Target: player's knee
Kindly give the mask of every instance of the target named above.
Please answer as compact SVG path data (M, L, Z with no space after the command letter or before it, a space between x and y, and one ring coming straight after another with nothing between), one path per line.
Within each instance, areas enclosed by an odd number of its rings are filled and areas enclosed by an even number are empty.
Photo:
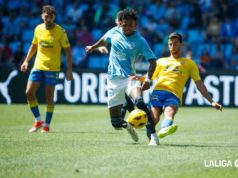
M123 127L123 123L126 122L121 118L123 117L112 117L111 119L111 123L114 128L122 128Z
M146 105L144 102L142 97L139 97L135 99L135 104L139 109L143 109Z
M34 93L30 90L28 88L25 92L25 93L27 97L27 98L31 98L34 97Z

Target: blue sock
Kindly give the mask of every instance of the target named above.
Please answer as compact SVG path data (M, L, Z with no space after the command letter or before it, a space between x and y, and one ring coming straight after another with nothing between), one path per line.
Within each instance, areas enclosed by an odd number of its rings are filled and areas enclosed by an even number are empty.
M46 114L45 125L48 126L49 126L51 122L54 109L54 106L48 105L47 106Z
M168 119L166 118L162 121L161 126L161 128L164 128L169 126L173 124L173 120L172 119Z
M50 125L53 113L54 112L46 112L46 116L45 125L48 126Z
M147 122L146 127L146 134L149 140L150 140L151 134L152 134L151 131L152 130L154 129L153 125L149 122Z
M30 108L35 118L39 118L40 115L39 110L37 105L36 107L32 107Z
M41 119L39 109L37 100L32 100L34 101L28 101L28 104L31 110L31 112L32 112L34 116L36 121L41 121Z
M150 139L150 134L153 133L157 132L155 130L155 125L149 109L145 103L144 102L142 97L138 97L135 101L135 105L140 109L146 112L148 120L148 124L146 126L146 130L147 128L146 133L147 135Z

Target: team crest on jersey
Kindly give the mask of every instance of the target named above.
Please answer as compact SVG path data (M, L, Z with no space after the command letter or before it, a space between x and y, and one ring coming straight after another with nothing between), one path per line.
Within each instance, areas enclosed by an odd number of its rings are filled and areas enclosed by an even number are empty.
M39 43L42 48L53 48L53 44L47 41L40 41Z
M50 36L50 40L53 41L54 40L54 36Z
M185 61L181 61L180 63L181 65L185 65L187 63Z
M166 72L170 72L169 71L179 74L182 74L182 71L179 70L179 66L171 65L167 65L165 69Z
M134 44L136 43L132 43L130 44L129 45L129 49L134 49L136 45Z

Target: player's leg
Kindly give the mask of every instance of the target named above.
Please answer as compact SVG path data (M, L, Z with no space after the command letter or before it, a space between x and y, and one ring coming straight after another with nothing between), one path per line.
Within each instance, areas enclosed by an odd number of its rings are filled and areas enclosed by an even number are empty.
M49 130L53 114L54 110L54 92L55 86L46 86L45 88L46 100L46 104L45 121L44 126L42 130L42 132L49 132Z
M127 103L122 106L122 117L124 120L126 113L127 110L130 112L134 110L134 104L130 97L126 94L125 93L126 102Z
M51 122L54 110L54 94L55 86L58 82L58 78L59 72L44 71L45 90L46 104L45 121L44 126L42 130L43 133L45 133L49 132Z
M157 137L156 134L154 121L152 117L151 112L148 108L144 101L142 97L141 82L142 81L136 80L130 80L129 84L128 82L128 87L127 91L132 99L133 99L134 103L137 107L138 108L146 112L148 120L146 127L146 130L147 136L150 140L152 135L152 137Z
M117 130L121 130L124 126L125 128L125 123L121 115L121 110L122 106L121 104L119 105L110 107L109 110L111 121L112 126Z
M161 114L163 113L163 109L160 107L151 107L151 113L154 120L155 127L157 126L155 125L159 122ZM156 145L156 139L151 139L149 145ZM157 135L155 134L157 139L158 139ZM153 138L155 137L154 135Z
M127 85L127 80L123 79L108 79L108 105L111 121L112 126L117 130L119 130L123 128L125 128L131 136L131 137L134 141L138 141L138 136L137 134L130 124L123 120L125 119L122 118L122 113L121 112L122 106L125 102L125 89Z
M26 90L26 94L28 105L29 106L32 113L34 115L35 121L32 128L28 130L30 131L28 132L35 132L40 128L43 126L43 122L40 115L36 93L40 85L40 83L42 79L42 75L40 71L36 70L32 70L29 76L29 78L27 84Z
M168 135L172 134L176 131L178 126L173 122L174 118L175 115L178 109L177 106L173 105L174 106L166 106L164 110L164 118L161 124L161 128L159 132L158 133L159 138L162 138Z
M162 115L163 111L162 107L151 107L151 110L153 117L155 125L155 128L158 123L159 123L161 115Z
M128 132L133 140L137 142L138 140L139 139L137 134L131 125L127 122L121 117L121 111L122 105L119 105L111 107L110 106L109 110L111 121L112 126L117 130L121 130L121 128L125 128Z
M164 118L161 124L161 128L159 132L158 133L159 138L162 138L168 135L172 134L176 131L178 126L175 124L174 123L174 118L176 113L177 113L180 103L179 99L173 94L169 92L166 92L165 94L164 111Z

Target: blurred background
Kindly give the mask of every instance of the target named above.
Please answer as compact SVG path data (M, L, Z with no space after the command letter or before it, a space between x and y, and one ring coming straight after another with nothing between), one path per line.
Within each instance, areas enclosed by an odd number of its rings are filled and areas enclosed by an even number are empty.
M115 25L115 19L116 13L120 10L129 7L131 7L138 11L139 21L138 30L145 38L158 58L164 56L168 56L167 41L167 37L169 33L176 31L182 34L184 38L184 55L191 58L196 61L202 72L214 70L224 70L233 71L238 70L238 0L139 0L48 0L0 0L0 69L11 69L18 68L27 52L31 43L34 29L38 24L42 22L40 15L42 6L46 4L51 4L55 6L57 11L57 17L56 22L66 29L72 49L74 68L93 69L99 69L106 70L108 62L108 56L94 53L87 56L84 51L85 46L93 43L99 39L104 33ZM143 64L143 59L139 59L142 61L137 64L137 68L143 70L148 66ZM65 68L65 57L62 55L62 68Z

